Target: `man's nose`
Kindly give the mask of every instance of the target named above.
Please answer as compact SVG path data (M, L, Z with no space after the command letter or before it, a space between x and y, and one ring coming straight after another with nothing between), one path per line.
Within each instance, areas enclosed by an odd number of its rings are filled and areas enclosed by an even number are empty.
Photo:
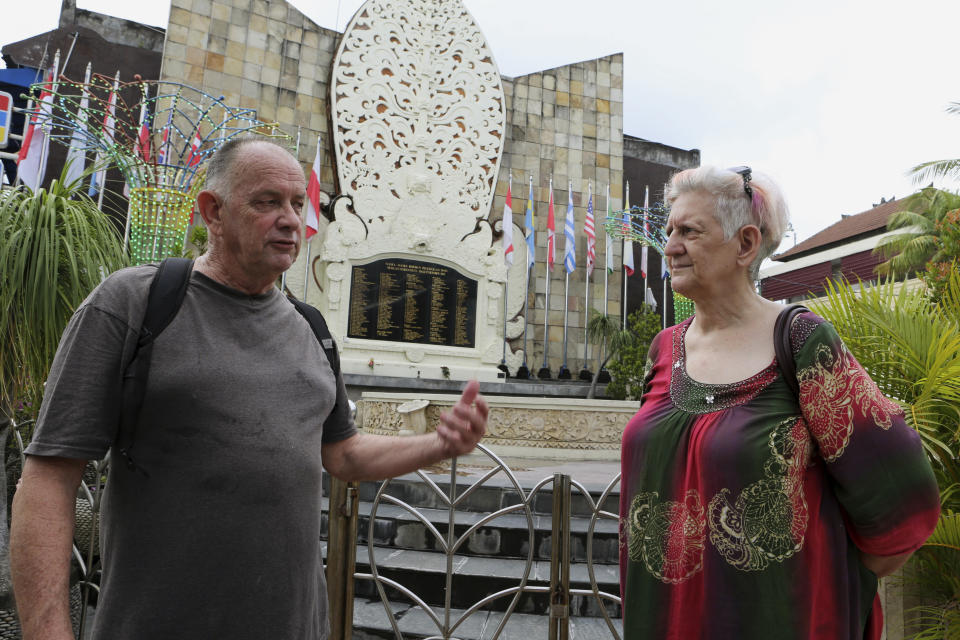
M298 227L302 224L301 216L298 213L293 204L288 202L283 205L282 210L282 215L278 217L277 225L283 228Z

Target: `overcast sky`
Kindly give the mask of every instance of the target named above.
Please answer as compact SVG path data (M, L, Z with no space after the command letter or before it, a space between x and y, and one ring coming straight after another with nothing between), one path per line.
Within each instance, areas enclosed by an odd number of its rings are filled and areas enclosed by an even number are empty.
M624 52L624 131L628 134L686 149L700 148L703 163L727 166L747 164L774 177L785 192L800 241L839 219L841 215L862 212L884 197L903 197L916 189L905 172L921 161L960 156L960 116L945 114L947 103L960 100L960 53L956 31L960 23L960 0L913 0L904 3L869 0L740 0L734 3L711 0L628 2L621 0L463 0L487 37L503 75L515 76L619 52ZM32 0L28 17L23 6L0 19L0 44L14 42L56 27L60 0ZM79 0L78 7L165 27L169 8L163 2L147 3L111 0ZM292 3L321 26L342 30L363 0L296 0Z

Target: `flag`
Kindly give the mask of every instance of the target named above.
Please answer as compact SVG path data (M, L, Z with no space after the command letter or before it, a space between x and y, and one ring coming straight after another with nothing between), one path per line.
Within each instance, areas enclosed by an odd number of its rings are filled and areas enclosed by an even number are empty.
M150 137L150 118L148 110L144 107L142 110L139 130L137 139L135 145L135 154L146 162L150 161L150 146L151 142Z
M662 279L666 279L669 275L669 274L665 258L661 257L661 261Z
M650 306L653 311L656 311L658 306L652 290L647 286L645 296L645 302Z
M634 272L633 242L625 235L623 245L623 266L627 277L632 276ZM626 192L626 210L623 225L623 230L626 234L630 232L630 226L631 216L629 198L629 185L627 185Z
M606 268L608 273L611 274L614 272L614 247L613 238L605 226L605 234L606 244L605 248ZM613 214L610 199L610 188L608 183L606 190L606 200L607 204L606 219L609 221Z
M532 180L531 178L529 189L528 201L525 214L525 239L527 247L527 263L528 269L535 264L535 230L533 217L534 212Z
M319 174L321 171L321 141L318 135L318 144L315 158L308 181L307 190L307 208L305 236L308 241L319 229L320 193Z
M199 132L199 128L197 128L191 141L190 146L190 150L187 162L187 167L195 167L200 164L202 157L200 150L202 144L202 140Z
M588 187L588 198L587 211L584 224L584 233L587 239L586 243L587 251L587 272L588 278L592 274L594 267L596 255L596 251L595 247L596 241L595 226L592 191L592 183Z
M644 208L642 214L642 221L644 236L647 239L649 230L648 223L649 195L649 187L645 187ZM645 241L641 248L641 260L640 271L643 278L647 278L648 247Z
M66 176L66 183L71 183L80 178L85 168L86 158L85 141L87 129L89 94L88 87L84 86L77 115L77 126L73 131L69 148L67 154L67 161L69 165Z
M32 189L37 189L41 184L45 174L49 143L47 132L43 127L52 116L53 100L52 90L54 71L52 67L48 72L38 100L38 113L28 119L27 126L18 155L18 176L23 183Z
M564 263L568 274L573 273L576 269L576 251L574 210L572 196L572 181L568 181L568 202L566 216L564 233L565 237L565 248Z
M514 259L513 232L511 185L508 181L508 190L506 196L502 220L503 244L504 256L505 264L512 265Z
M118 79L117 79L108 97L108 101L103 126L103 133L104 143L108 146L112 145L114 140L115 126L116 93L118 86ZM104 188L104 183L107 170L107 158L102 151L98 151L96 163L100 167L94 174L91 179L90 187L88 192L91 197L97 194L100 190Z
M555 227L554 204L553 191L551 178L550 187L547 226L548 237L547 244L547 258L548 272L553 270L555 259Z
M172 106L168 114L168 121L162 130L160 146L157 151L157 160L158 164L167 164L170 156L169 142L169 137L172 124L172 119L173 109Z

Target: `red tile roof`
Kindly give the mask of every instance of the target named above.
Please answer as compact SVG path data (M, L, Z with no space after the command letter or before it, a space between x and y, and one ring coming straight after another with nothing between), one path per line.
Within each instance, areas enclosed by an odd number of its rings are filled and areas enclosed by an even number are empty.
M846 217L786 251L770 258L777 261L786 261L854 237L885 230L887 220L893 213L897 212L905 201L893 199L885 203L866 211Z

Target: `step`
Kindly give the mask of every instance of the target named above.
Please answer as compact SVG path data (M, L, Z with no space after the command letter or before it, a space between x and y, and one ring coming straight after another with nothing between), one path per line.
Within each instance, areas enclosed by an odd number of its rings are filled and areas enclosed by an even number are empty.
M375 546L373 552L378 574L394 581L407 588L430 605L442 607L446 585L447 557L443 553L397 549ZM452 557L452 588L451 603L453 607L467 608L489 595L518 585L528 565L525 560L505 558L472 557L458 554ZM609 616L620 617L620 606L614 602L606 599L601 602L591 596L576 596L571 603L571 615L600 618L603 614L600 607L606 608ZM594 573L599 591L619 595L619 567L615 564L594 564ZM548 613L549 603L546 593L523 593L516 608L521 613L544 614ZM550 586L550 561L533 560L527 579L527 586ZM591 590L587 563L572 563L570 569L571 588ZM379 599L375 583L368 579L356 579L354 594L372 599ZM370 573L369 547L361 545L356 548L356 573ZM502 612L509 604L513 596L505 596L490 603L486 608ZM385 587L390 601L403 601L405 596L391 587Z
M462 547L463 552L473 555L523 558L527 556L531 539L530 524L533 528L532 535L536 559L547 559L551 557L552 517L534 514L529 518L521 511L498 516L477 529ZM375 544L405 549L424 550L441 550L441 543L425 524L406 508L382 502L377 509L372 535ZM592 554L595 561L615 563L619 560L618 521L607 518L598 518L594 524ZM586 552L591 520L585 517L572 517L570 522L571 538L571 561L586 561ZM447 532L450 512L445 509L421 508L416 510L445 537ZM454 511L454 532L459 538L472 526L486 517L486 513ZM366 543L370 537L370 516L373 504L362 501L359 505L358 541ZM322 525L324 533L327 525L325 516ZM328 506L324 501L324 513Z
M383 605L380 601L355 598L352 636L353 640L397 640ZM404 640L425 638L438 636L440 631L434 621L418 606L391 601L389 605L395 616ZM547 637L549 617L514 612L510 615L499 640L536 640ZM481 611L474 613L454 630L453 635L462 640L491 640L502 618L502 612ZM579 640L610 640L623 635L621 619L615 619L611 621L617 633L616 637L610 630L605 620L601 618L585 618L576 616L569 619L570 637ZM451 609L450 623L455 623L463 613L464 609ZM434 609L435 614L443 622L443 609Z

